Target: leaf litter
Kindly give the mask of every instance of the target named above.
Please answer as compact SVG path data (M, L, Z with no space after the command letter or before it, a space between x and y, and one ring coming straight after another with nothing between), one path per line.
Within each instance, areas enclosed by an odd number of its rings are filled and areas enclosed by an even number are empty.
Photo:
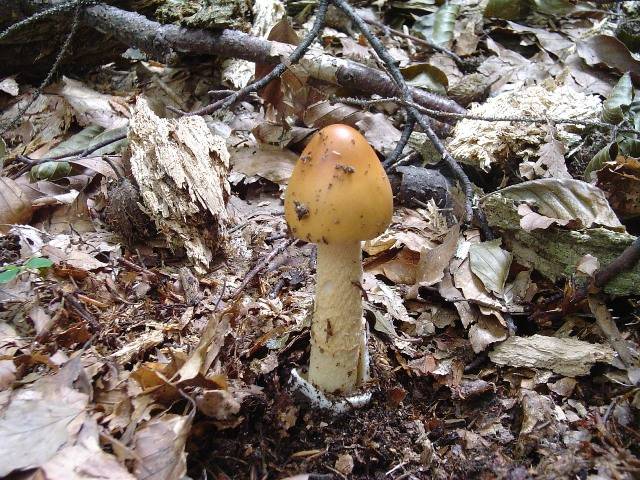
M607 97L624 72L637 76L637 59L606 27L616 19L597 10L570 11L552 23L540 1L528 12L506 22L483 16L480 2L455 2L447 7L414 0L407 2L366 2L373 18L448 47L477 65L475 73L429 53L409 36L383 35L382 41L421 87L470 99L469 114L496 117L547 117L544 123L458 121L446 142L454 157L469 165L495 240L459 223L462 201L456 187L447 187L447 206L433 198L414 205L398 194L392 225L384 234L363 244L365 277L362 287L368 326L374 400L369 406L335 418L301 403L288 386L290 368L307 363L315 261L312 245L288 242L280 198L298 154L315 129L338 122L359 128L382 159L394 150L405 120L392 104L361 108L333 101L338 87L312 79L309 68L329 69L328 60L346 57L376 66L371 51L348 22L333 20L316 52L317 64L291 68L274 89L210 116L175 119L170 107L196 109L208 103L207 90L245 85L252 65L239 61L175 67L144 59L129 59L123 72L110 65L76 79L64 77L34 101L19 125L6 132L0 215L4 236L0 240L0 437L9 448L0 455L0 476L20 471L49 478L401 478L632 478L640 467L636 426L640 408L637 264L570 310L566 304L635 240L637 160L630 150L593 166L593 175L585 175L576 159L595 127L552 122L556 119L599 121L604 105L637 129L632 102ZM126 132L127 140L78 159L76 154L34 177L19 171L18 154L37 160L80 150ZM1 120L12 118L35 93L18 75L0 79ZM252 33L265 36L285 10L282 1L254 2ZM303 37L304 9L273 38ZM616 143L632 149L635 137L629 137Z

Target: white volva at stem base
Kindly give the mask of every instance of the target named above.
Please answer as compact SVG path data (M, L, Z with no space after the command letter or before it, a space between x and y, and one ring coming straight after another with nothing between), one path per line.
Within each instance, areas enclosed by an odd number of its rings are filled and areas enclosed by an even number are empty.
M353 392L368 377L368 366L365 360L366 347L361 288L362 276L361 249L360 242L327 245L319 243L317 247L317 266L315 304L311 332L311 352L308 378L310 382L324 392L344 395Z

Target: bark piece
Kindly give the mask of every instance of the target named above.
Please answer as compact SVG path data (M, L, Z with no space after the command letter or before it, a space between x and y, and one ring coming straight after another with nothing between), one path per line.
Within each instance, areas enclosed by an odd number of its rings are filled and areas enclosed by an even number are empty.
M139 99L132 119L129 136L132 173L139 187L143 204L158 229L173 247L184 247L196 270L203 272L216 252L225 244L227 215L225 206L230 190L226 177L229 166L229 157L224 138L212 135L202 117L187 117L176 120L161 119L150 110L145 100Z
M556 373L571 377L588 374L592 366L597 362L612 363L615 353L610 347L605 345L593 344L573 338L559 338L540 335L534 335L530 337L511 337L496 347L489 353L489 357L494 363L516 367L542 368L551 370Z

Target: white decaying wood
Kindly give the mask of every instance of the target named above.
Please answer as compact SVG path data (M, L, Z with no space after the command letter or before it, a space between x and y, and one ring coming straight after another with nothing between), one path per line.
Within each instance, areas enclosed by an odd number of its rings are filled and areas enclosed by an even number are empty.
M366 339L363 316L361 286L362 277L361 248L360 242L332 244L317 243L317 265L315 307L311 331L311 353L309 371L309 381L324 392L346 394L352 392L367 378L368 366L366 360Z

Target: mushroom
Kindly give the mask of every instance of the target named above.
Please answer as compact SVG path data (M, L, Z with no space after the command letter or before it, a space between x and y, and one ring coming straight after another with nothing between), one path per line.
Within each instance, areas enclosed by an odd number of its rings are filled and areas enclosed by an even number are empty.
M293 236L317 244L317 268L314 310L311 331L311 348L308 381L323 393L346 395L353 393L368 377L368 361L365 326L362 307L362 283L361 241L376 237L385 231L392 217L393 201L391 186L376 154L361 134L349 126L336 124L323 128L313 137L296 164L285 194L285 216Z

